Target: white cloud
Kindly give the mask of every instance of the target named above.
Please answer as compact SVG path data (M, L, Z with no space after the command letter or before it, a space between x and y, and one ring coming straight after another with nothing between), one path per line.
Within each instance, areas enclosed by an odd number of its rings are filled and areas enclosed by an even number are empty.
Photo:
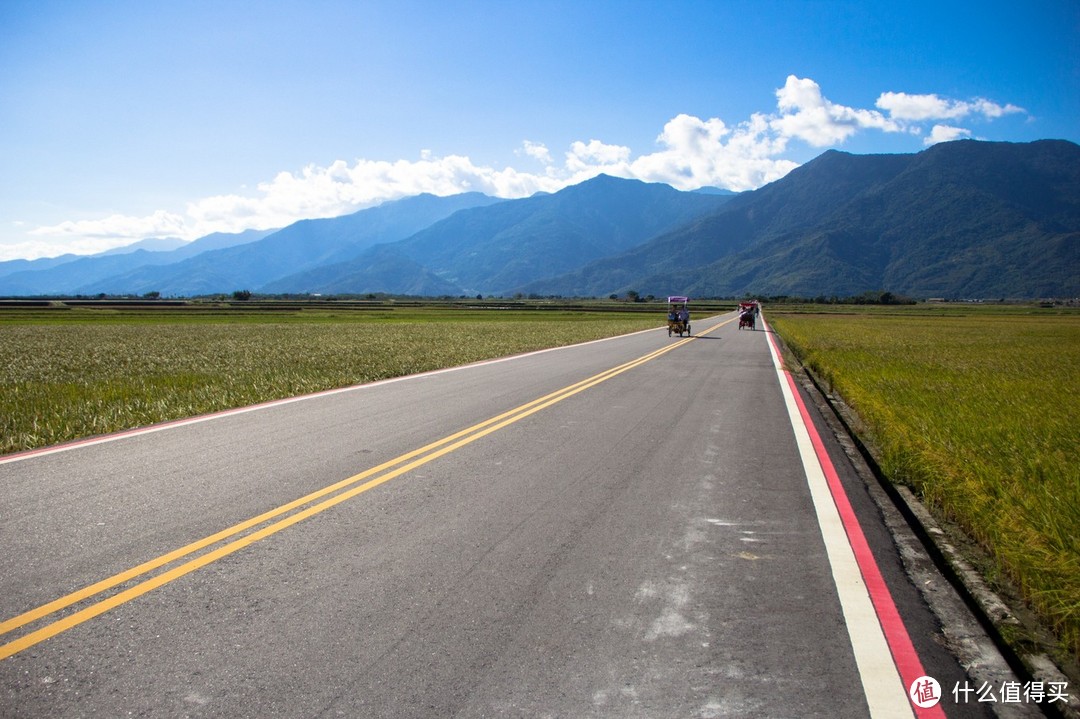
M391 200L423 193L445 196L470 191L478 191L501 197L519 197L531 195L540 190L555 191L565 184L549 177L520 172L509 167L503 170L473 164L468 157L453 155L439 158L426 151L418 161L378 161L359 159L351 166L339 159L326 168L310 165L298 173L280 172L273 180L257 185L259 196L223 195L206 198L190 203L186 210L193 236L201 236L213 231L235 232L254 227L263 229L284 226L300 219L333 217Z
M1008 104L1004 106L998 104L984 99L976 99L971 105L977 113L981 114L988 119L993 119L1001 117L1007 114L1026 114L1026 110L1021 107L1012 104Z
M545 165L549 165L553 164L553 159L547 147L542 143L538 143L527 140L525 140L521 149L514 154L523 155L531 157L539 161Z
M971 136L971 131L963 128L937 124L933 127L929 136L924 139L923 144L928 146L942 142L950 141L967 138Z
M886 92L881 94L875 104L879 108L888 112L891 119L902 121L953 120L979 114L986 119L996 119L1007 114L1026 113L1023 108L1010 104L1003 105L981 98L970 101L959 101L942 98L935 94L910 95L902 92Z
M739 191L753 189L781 177L795 167L798 163L776 157L785 150L785 140L770 136L768 122L764 116L757 114L732 130L717 118L706 120L683 114L668 122L656 142L665 148L657 153L640 157L631 163L631 176L648 181L668 183L679 189L689 190L707 186L716 186Z
M751 190L784 176L798 164L787 157L792 140L818 147L838 146L861 131L922 134L926 145L970 136L972 132L949 123L928 124L976 116L989 121L1024 109L980 99L959 102L933 94L881 93L874 109L851 108L828 100L815 80L790 75L776 92L776 111L756 114L732 126L720 119L678 114L666 123L657 138L655 151L635 156L632 148L596 140L572 142L559 166L545 143L526 140L514 153L542 163L541 173L477 165L464 155L437 156L425 148L416 160L338 160L325 167L312 164L296 172L284 171L257 185L253 192L212 196L189 202L183 214L161 210L145 217L114 215L105 219L70 221L30 231L30 235L63 243L63 251L100 251L148 237L171 236L193 239L211 233L282 227L301 219L336 216L422 192L445 196L473 190L504 198L526 197L540 191L553 192L601 173L669 184L684 191L712 185L737 191Z
M879 108L888 111L891 117L901 120L918 120L957 118L966 114L966 109L961 109L958 103L951 103L940 98L936 94L922 95L909 95L905 93L886 92L879 96L875 104Z
M91 238L114 238L141 239L152 236L177 236L183 231L184 220L181 216L164 211L158 211L149 216L143 217L134 217L115 214L103 219L93 220L67 221L54 226L34 228L27 234L45 236L79 236Z
M579 141L573 142L570 149L565 155L565 168L571 177L581 176L586 178L597 174L604 173L622 176L626 176L628 171L628 164L632 153L630 148L624 146L610 145L594 139L586 143Z
M161 237L176 237L184 239L194 239L188 222L183 216L164 211L158 211L148 216L138 217L116 214L100 219L72 221L67 221L51 226L42 226L23 232L26 236L34 238L26 241L0 244L0 261L52 257L67 253L82 255L94 254L125 246L146 238ZM26 223L16 222L17 227Z
M33 259L53 257L65 254L87 255L102 252L129 244L131 241L127 239L114 239L110 240L90 239L79 237L68 237L64 238L47 238L11 243L0 244L0 262L21 259Z
M886 92L881 94L875 104L879 108L888 112L890 118L908 126L914 134L920 133L922 128L917 124L933 121L955 121L967 118L980 118L984 120L993 120L1009 114L1026 114L1024 109L1012 104L1002 105L983 98L978 98L968 101L943 98L935 94L909 94L901 92ZM923 144L927 146L948 141L971 137L973 133L968 129L949 124L933 124L929 136L924 138Z
M876 111L852 108L830 102L822 94L819 86L816 82L791 75L776 93L781 114L770 122L772 129L784 137L800 139L816 147L824 147L841 143L862 129L876 129L888 132L900 132L903 128Z

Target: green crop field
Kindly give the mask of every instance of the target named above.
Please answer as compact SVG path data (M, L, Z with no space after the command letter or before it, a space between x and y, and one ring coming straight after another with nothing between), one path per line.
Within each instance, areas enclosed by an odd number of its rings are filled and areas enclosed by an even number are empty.
M662 307L642 312L619 311L619 307L537 310L519 308L394 305L334 306L267 305L238 307L201 306L33 308L0 308L0 454L251 404L661 326L665 322Z
M1062 640L1063 647L1076 658L1080 651L1080 312L1031 308L947 307L920 306L911 308L873 308L814 314L803 308L771 308L769 322L796 356L841 395L863 421L882 470L891 481L909 485L940 515L956 522L991 555L999 572L1005 573Z

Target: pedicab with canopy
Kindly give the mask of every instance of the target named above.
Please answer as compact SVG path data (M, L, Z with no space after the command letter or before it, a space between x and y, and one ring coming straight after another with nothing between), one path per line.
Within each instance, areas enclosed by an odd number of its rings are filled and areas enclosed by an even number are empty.
M668 332L669 338L673 333L677 333L680 337L691 334L690 318L688 308L689 298L684 296L668 296L668 303L669 308L668 317Z
M754 331L756 322L756 317L758 313L758 303L755 301L739 302L739 329L748 328Z

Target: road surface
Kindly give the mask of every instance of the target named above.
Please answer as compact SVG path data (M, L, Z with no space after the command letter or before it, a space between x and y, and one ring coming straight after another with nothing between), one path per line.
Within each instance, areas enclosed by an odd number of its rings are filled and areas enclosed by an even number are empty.
M0 717L915 717L908 691L916 674L933 676L947 700L919 716L990 716L990 705L954 702L948 691L969 678L943 647L937 621L910 580L878 510L832 437L813 427L817 412L779 369L768 331L738 331L734 315L694 320L694 338L669 337L660 330L264 405L0 460Z

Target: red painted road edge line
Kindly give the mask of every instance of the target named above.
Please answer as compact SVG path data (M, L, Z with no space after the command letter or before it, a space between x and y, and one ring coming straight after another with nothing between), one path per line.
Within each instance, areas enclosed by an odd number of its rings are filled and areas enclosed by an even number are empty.
M871 600L904 685L908 688L917 679L925 675L925 671L874 557L837 473L790 372L784 371L785 376L795 400L823 471ZM940 704L926 709L911 703L917 717L929 719L945 719L945 714ZM774 339L770 334L769 341L775 345Z

